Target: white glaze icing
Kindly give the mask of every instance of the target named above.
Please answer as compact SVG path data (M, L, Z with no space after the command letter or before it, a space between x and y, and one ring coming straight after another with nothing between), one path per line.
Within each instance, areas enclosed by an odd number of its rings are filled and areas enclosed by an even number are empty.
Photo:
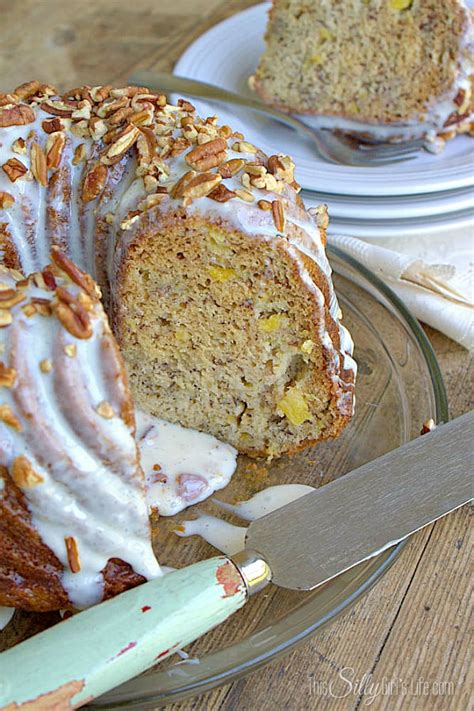
M141 463L145 476L148 503L151 510L156 510L161 516L171 516L191 505L204 500L215 491L224 487L228 484L236 467L237 450L207 434L172 424L140 411L136 413L137 425L137 436L141 457Z
M259 492L248 500L233 505L217 500L213 500L218 506L244 520L253 521L315 490L312 486L293 484L271 486ZM183 537L197 535L226 555L234 555L245 547L245 539L247 528L237 526L211 515L201 515L197 519L181 522L182 529L176 532L178 536Z
M9 623L13 617L15 612L15 608L0 606L0 630L3 630Z
M213 498L213 502L221 508L229 512L246 521L253 521L311 492L315 488L308 485L298 484L289 484L285 485L276 485L268 487L257 493L249 499L233 505Z
M123 383L117 367L110 335L101 306L96 301L90 314L93 334L89 339L76 339L64 329L56 317L26 316L18 304L12 308L13 324L0 330L0 360L18 374L13 388L1 387L0 405L8 405L21 424L21 432L0 420L0 464L10 470L16 458L25 456L42 479L36 486L21 486L34 525L44 543L53 551L64 567L61 581L72 603L80 609L101 600L103 592L102 570L110 558L118 558L130 564L136 572L149 579L160 575L159 566L152 551L143 478L139 465L133 431L119 415L123 399ZM64 537L73 537L77 544L81 571L74 573L70 569ZM52 301L54 293L30 284L24 292L27 296ZM108 420L95 411L102 401L108 401L116 414ZM15 283L8 272L0 272L0 282L8 287ZM80 290L74 284L57 278L73 296ZM76 347L76 357L69 357L64 350L68 344ZM53 367L49 373L40 369L41 361L49 361Z
M244 548L245 537L247 529L246 527L239 527L231 524L226 521L210 515L201 515L193 520L185 521L180 524L184 530L179 530L175 533L180 537L188 537L193 535L197 535L226 555L233 555Z

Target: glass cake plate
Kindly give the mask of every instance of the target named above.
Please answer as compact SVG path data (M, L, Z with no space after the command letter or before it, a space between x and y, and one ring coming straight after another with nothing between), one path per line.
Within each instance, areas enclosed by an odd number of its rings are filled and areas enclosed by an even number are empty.
M356 410L353 420L339 439L318 445L290 458L283 458L270 463L240 458L237 471L228 487L216 494L216 498L232 502L248 498L254 493L270 485L292 483L320 486L418 436L423 423L430 417L438 423L448 420L447 398L438 363L423 330L391 290L366 268L337 249L329 247L328 252L334 272L334 282L344 316L344 322L354 337L356 358L359 367ZM88 707L96 709L148 709L203 692L236 679L274 660L336 617L368 590L390 566L402 550L402 543L311 592L296 592L270 586L264 594L257 595L229 620L185 649L190 658L185 664L175 655L151 670L96 700ZM172 529L179 521L192 518L198 513L210 513L240 525L246 525L208 500L170 519L161 518L154 529L157 556L161 564L179 567L216 554L216 550L199 538L178 538ZM55 620L51 617L18 613L10 627L18 641Z

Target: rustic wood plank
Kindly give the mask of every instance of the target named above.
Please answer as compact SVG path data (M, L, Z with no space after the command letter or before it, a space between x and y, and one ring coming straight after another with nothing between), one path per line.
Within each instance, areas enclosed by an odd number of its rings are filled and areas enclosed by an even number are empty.
M372 670L374 682L400 675L406 681L422 678L454 683L453 694L436 697L432 694L403 702L402 694L376 697L371 708L467 709L466 665L468 637L466 633L467 597L469 590L466 532L468 513L462 510L415 536L389 572L367 596L330 626L284 658L244 679L188 701L167 707L176 711L268 708L297 710L318 708L344 711L364 706L364 695L351 693L340 699L329 696L327 690L331 681L340 695L347 690L339 676L342 669L350 666L358 678ZM2 51L0 58L0 90L6 90L34 76L64 88L83 83L122 82L137 68L154 68L169 71L185 47L211 25L232 14L253 4L251 0L174 0L171 4L152 0L82 0L80 4L53 0L46 2L35 0L0 0ZM432 329L426 328L445 376L452 416L458 416L472 407L473 362L463 349Z

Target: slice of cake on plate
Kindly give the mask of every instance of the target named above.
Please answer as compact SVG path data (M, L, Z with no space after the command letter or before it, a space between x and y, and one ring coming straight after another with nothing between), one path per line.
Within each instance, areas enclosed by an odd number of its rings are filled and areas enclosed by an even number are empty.
M364 131L381 138L392 128L392 134L405 138L432 132L466 131L472 129L473 34L471 13L463 0L353 0L346 2L311 0L273 0L265 36L266 48L251 82L263 101L284 111L326 118L324 126ZM406 126L404 131L393 131L397 125Z

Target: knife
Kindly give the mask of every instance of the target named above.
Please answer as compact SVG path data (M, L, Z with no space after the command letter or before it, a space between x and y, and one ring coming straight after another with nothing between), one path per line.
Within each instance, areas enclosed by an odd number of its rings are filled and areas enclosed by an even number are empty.
M0 708L6 711L25 704L30 708L76 708L151 667L211 629L244 605L248 598L271 582L288 589L311 590L344 571L392 546L412 533L468 502L472 497L472 466L474 415L472 411L251 523L247 533L245 550L230 558L219 556L202 561L142 585L78 614L35 636L0 655ZM21 689L17 681L21 672Z

